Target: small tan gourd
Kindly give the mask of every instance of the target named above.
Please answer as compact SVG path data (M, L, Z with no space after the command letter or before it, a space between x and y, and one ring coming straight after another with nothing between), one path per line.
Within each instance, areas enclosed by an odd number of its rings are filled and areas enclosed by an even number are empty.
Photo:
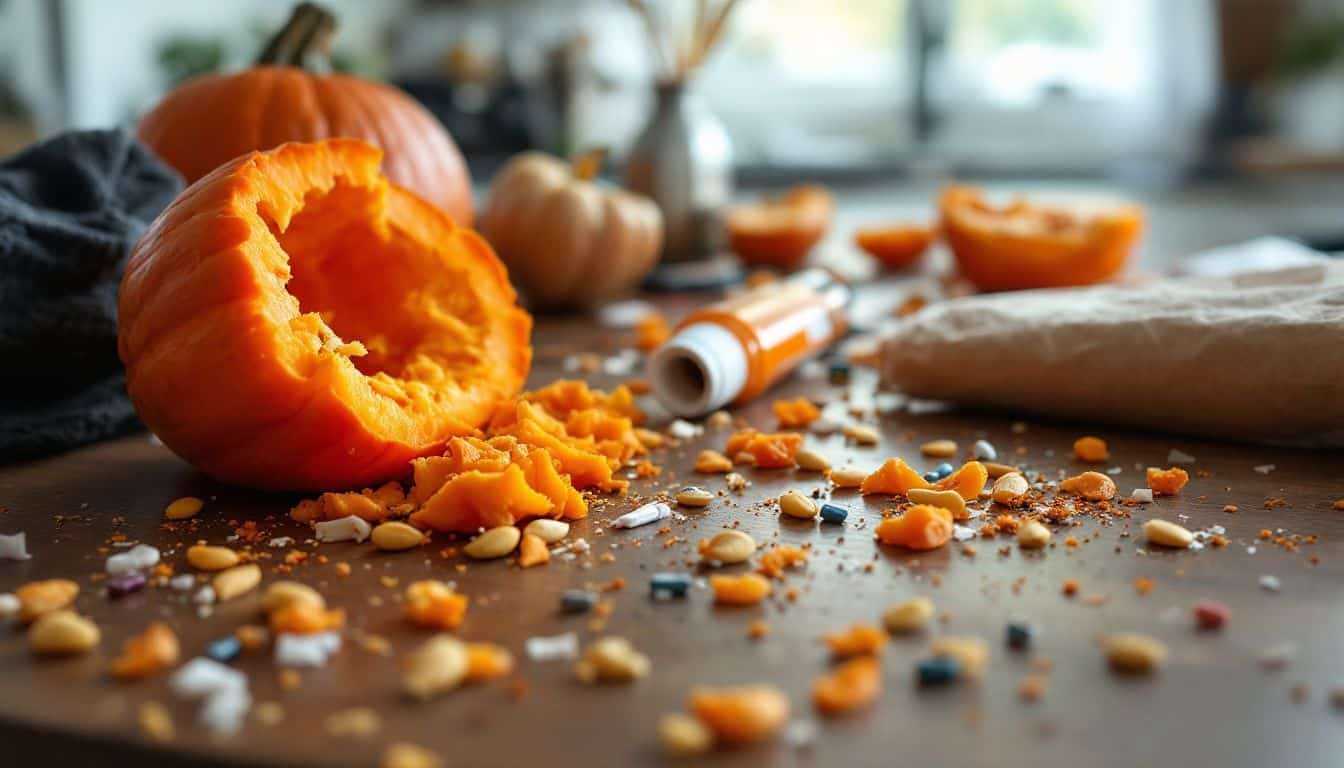
M629 294L655 265L662 246L663 222L657 206L646 198L593 181L605 154L600 150L580 155L572 164L539 152L524 152L511 159L493 180L485 207L478 220L479 229L507 266L511 279L536 308L553 309L589 306Z

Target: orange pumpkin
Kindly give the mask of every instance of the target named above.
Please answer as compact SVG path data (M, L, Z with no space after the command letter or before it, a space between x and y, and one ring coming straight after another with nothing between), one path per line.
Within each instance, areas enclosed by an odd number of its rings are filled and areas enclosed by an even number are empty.
M729 212L726 222L731 248L746 264L778 267L787 269L799 266L829 227L834 214L834 198L827 188L813 184L803 184L791 188L781 197L739 206Z
M478 431L500 405L516 396L530 367L530 317L519 308L504 269L482 239L415 195L389 183L378 171L381 152L359 140L335 139L315 144L292 144L235 159L193 184L159 216L133 250L121 287L119 345L131 397L142 420L177 454L217 479L260 488L310 491L369 486L406 475L412 458L440 454L451 437Z
M311 3L302 3L264 50L256 66L237 73L217 73L195 78L172 91L138 122L138 137L191 184L223 163L254 150L267 150L291 141L310 142L335 137L361 138L384 150L386 176L447 212L459 225L471 226L473 218L470 176L463 157L443 125L414 99L394 87L346 75L328 73L327 53L336 28L333 15Z
M864 228L856 231L854 239L856 246L875 258L885 267L891 269L903 269L914 265L922 258L936 237L936 228L914 225L892 225L894 226Z
M1121 203L1094 205L1045 205L1019 199L999 208L987 202L978 187L954 186L944 189L940 197L941 233L952 251L961 273L980 290L993 291L1087 285L1102 282L1116 275L1127 263L1143 228L1144 210L1135 204Z

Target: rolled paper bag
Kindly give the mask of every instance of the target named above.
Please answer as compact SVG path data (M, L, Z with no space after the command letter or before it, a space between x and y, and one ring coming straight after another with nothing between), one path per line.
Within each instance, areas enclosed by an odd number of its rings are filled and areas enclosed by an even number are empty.
M968 297L931 306L903 320L881 343L879 359L883 386L912 396L1008 411L1241 441L1331 447L1344 446L1344 264L1324 261L1306 266L1218 278L1173 279L1138 288L1106 287L1022 292Z

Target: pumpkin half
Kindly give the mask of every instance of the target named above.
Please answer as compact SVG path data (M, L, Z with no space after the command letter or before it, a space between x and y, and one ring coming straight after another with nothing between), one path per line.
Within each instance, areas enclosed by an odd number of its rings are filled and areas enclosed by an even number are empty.
M129 393L143 422L177 454L217 479L258 488L312 491L366 486L406 475L412 458L440 454L452 436L474 434L500 405L517 396L530 365L530 317L519 308L503 267L482 239L415 195L388 182L379 172L380 150L357 140L335 139L313 144L293 144L232 160L188 188L156 219L131 254L120 292L119 352L127 370Z
M391 180L443 209L460 224L470 226L473 220L471 181L464 159L444 126L412 97L392 86L351 76L330 73L329 52L336 26L334 15L312 3L300 3L286 25L270 41L254 66L240 72L203 75L180 85L140 119L137 129L138 137L191 184L221 164L251 151L270 149L288 142L308 142L337 137L359 138L377 146L385 152L384 169Z

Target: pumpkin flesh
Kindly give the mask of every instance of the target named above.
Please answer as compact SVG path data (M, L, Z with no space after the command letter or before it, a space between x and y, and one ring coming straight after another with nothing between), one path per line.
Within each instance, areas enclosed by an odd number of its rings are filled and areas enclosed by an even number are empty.
M390 184L378 171L381 152L359 141L337 139L310 145L294 144L232 160L192 186L158 218L134 250L121 288L119 349L128 374L128 388L142 420L176 453L217 479L259 488L310 490L354 488L402 477L412 458L440 453L450 436L475 433L500 403L516 396L530 364L530 319L518 306L503 269L483 241L413 194Z

